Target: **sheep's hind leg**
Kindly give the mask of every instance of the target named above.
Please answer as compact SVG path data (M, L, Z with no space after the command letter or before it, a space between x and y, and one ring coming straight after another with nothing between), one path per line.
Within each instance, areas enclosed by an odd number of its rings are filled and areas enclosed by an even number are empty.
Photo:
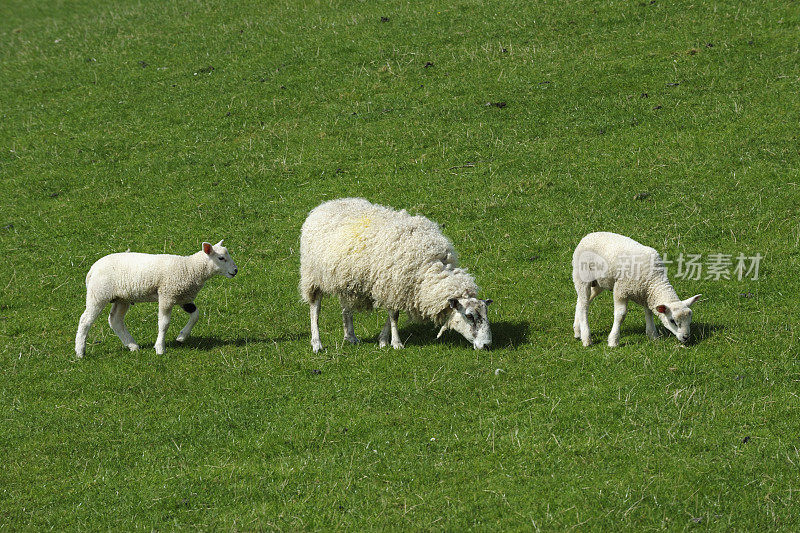
M621 325L627 313L627 299L619 298L615 293L614 298L614 322L608 340L608 345L611 347L618 347Z
M90 328L108 302L106 301L101 302L95 301L90 301L87 299L86 309L80 318L76 337L75 346L76 356L81 359L85 353L85 347L87 335Z
M155 344L155 348L156 354L161 355L165 353L165 342L166 334L170 324L170 320L172 305L165 302L159 301L158 320L158 335Z
M575 315L573 327L575 338L580 338L584 346L589 346L591 343L591 336L588 321L588 307L590 299L591 289L590 284L576 281L575 285L577 296Z
M197 322L199 318L199 312L195 304L191 303L182 305L182 308L190 315L186 325L184 327L180 332L176 339L180 343L184 342L189 336L193 327Z
M322 296L321 292L317 291L314 294L310 304L311 340L311 344L313 352L319 352L323 347L320 340L318 322L319 313L321 308L321 302Z
M354 332L353 318L353 314L352 309L343 305L342 308L343 328L344 332L344 340L345 340L353 344L356 344L360 342L356 336Z
M391 341L391 317L387 316L386 322L380 334L379 339L379 347L383 348L389 345ZM388 313L391 315L391 312Z
M122 302L115 302L112 306L108 319L109 324L111 328L116 334L121 341L129 350L134 351L138 350L140 348L127 329L123 319L130 307L130 303Z

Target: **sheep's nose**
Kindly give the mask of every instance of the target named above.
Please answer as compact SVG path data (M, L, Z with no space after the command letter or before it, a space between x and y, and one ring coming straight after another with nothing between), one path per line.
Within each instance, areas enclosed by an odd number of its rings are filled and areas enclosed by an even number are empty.
M238 267L236 267L235 269L234 267L233 275L235 276L238 272Z

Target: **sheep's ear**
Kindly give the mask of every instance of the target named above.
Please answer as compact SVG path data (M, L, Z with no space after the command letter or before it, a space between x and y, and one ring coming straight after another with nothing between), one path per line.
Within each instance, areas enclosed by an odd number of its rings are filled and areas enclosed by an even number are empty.
M458 299L456 298L450 298L449 300L449 304L452 309L457 309L458 307Z
M224 238L223 240L221 240L214 246L218 247L221 247L223 243Z
M698 294L688 299L683 301L684 305L688 306L686 307L691 307L702 295L703 294Z
M207 242L203 242L202 245L202 251L208 255L211 255L213 251L212 245L211 244Z
M667 309L667 306L663 304L656 306L656 311L660 313L665 314Z
M443 325L437 335L437 339L441 337L447 329L447 325Z
M485 303L487 307L494 302L493 301L492 299L488 299L484 301L486 302Z

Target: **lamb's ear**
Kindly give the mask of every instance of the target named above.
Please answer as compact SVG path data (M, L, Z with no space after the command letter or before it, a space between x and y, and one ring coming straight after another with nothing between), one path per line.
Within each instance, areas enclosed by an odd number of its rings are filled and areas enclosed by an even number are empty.
M207 242L203 242L202 245L202 251L208 255L211 255L213 251L212 245L211 244Z
M220 247L221 247L223 243L224 238L223 240L221 240L215 245L213 246Z
M450 298L449 300L449 304L452 309L457 309L458 307L458 299L456 298Z
M667 309L667 306L663 304L656 306L656 311L662 314L665 314Z
M684 306L691 307L702 295L703 294L698 294L696 295L683 301Z
M437 339L441 337L447 329L448 329L446 325L443 325L437 335Z
M494 302L493 301L492 299L488 299L484 301L486 302L485 303L487 307Z

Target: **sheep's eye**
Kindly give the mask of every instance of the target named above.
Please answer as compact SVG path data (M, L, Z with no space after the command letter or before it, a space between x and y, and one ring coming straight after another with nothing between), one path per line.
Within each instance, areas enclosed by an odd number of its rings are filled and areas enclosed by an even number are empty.
M223 262L227 261L226 260L226 258L222 256L219 256L219 260Z
M471 322L474 322L475 320L475 319L474 315L470 314L467 314L465 315L467 319L468 320Z

